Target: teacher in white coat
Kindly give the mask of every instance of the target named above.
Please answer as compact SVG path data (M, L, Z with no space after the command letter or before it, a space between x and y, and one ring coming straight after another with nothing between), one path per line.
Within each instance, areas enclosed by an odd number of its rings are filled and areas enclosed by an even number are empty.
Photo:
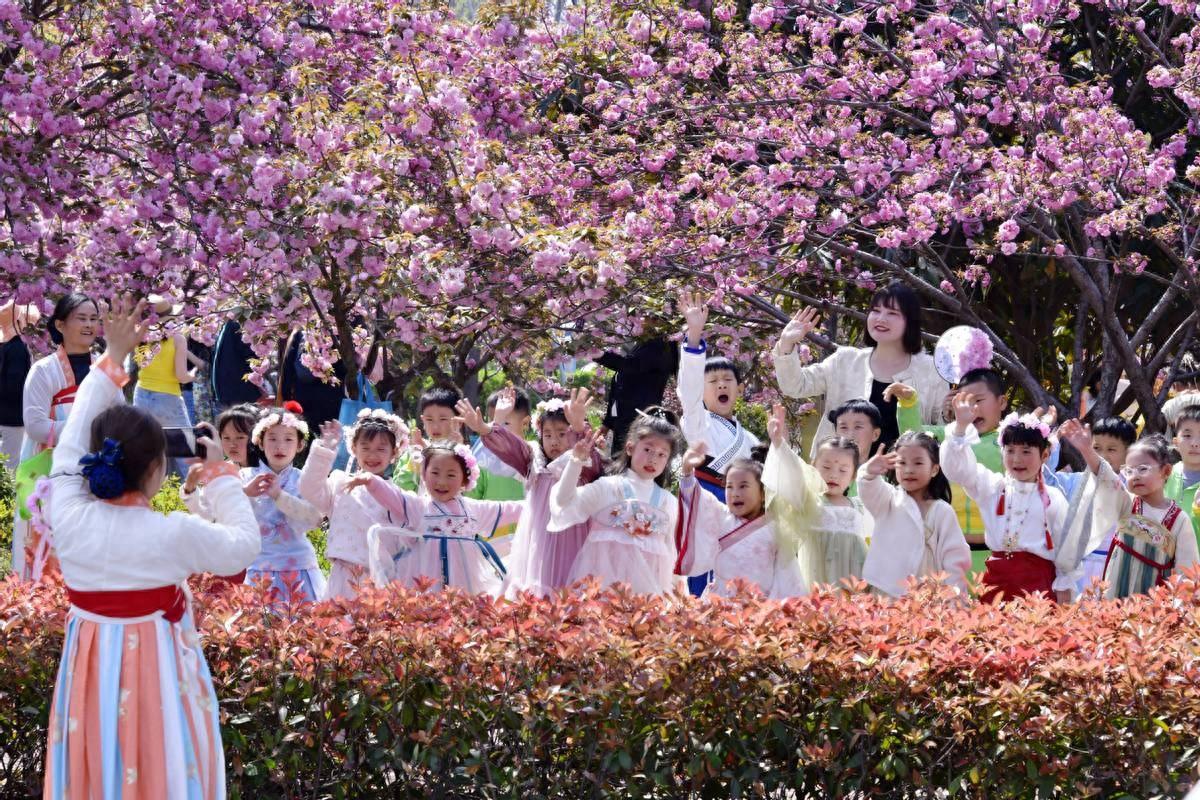
M801 364L797 345L817 327L821 319L814 308L802 307L785 327L772 353L778 385L782 394L797 398L823 398L826 411L854 399L868 400L879 409L881 416L881 447L889 447L899 436L895 398L884 398L886 388L897 381L917 389L922 419L931 424L940 422L941 406L950 386L936 371L933 358L922 349L922 317L920 301L913 290L898 281L874 293L869 306L864 337L865 347L838 346L834 353L823 360L806 366ZM815 436L814 445L834 432L833 424L823 415ZM864 461L870 454L859 455Z

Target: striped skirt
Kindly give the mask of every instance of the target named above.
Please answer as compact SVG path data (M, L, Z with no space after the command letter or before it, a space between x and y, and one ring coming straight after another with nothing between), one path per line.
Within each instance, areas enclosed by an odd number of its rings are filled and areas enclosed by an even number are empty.
M159 614L129 619L104 618L73 607L67 618L64 647L51 707L44 798L75 800L124 800L162 798L170 800L209 800L226 797L224 765L216 699L211 678L190 613L178 623L170 623Z

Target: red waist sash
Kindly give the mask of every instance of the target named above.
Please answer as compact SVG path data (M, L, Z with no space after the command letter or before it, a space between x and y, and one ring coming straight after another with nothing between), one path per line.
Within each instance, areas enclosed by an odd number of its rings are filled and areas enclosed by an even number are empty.
M179 586L165 586L148 589L108 591L82 591L66 587L70 603L83 610L98 615L122 619L148 616L159 611L164 612L164 618L173 623L181 621L186 609L186 598Z

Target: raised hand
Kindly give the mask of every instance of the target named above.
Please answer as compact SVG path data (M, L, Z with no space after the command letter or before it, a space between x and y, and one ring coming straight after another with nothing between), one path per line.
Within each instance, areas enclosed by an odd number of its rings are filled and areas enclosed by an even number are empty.
M875 477L879 477L884 475L888 472L894 470L899 458L899 454L894 452L886 453L881 452L869 459L864 466L868 474Z
M912 387L906 384L898 382L894 382L884 389L883 396L883 401L888 402L893 399L895 399L900 402L907 402L917 396L916 390Z
M698 347L703 337L703 333L709 314L709 310L706 297L699 292L691 290L685 290L680 292L678 299L678 309L686 324L686 333L689 347Z
M150 324L145 319L145 302L123 297L116 301L104 314L103 328L106 345L106 351L111 359L118 364L122 363L144 339Z
M813 332L820 323L821 319L819 313L815 308L807 307L802 307L787 324L782 331L780 338L780 349L784 354L791 353L797 344Z
M410 446L418 450L424 450L427 445L420 427L413 426L411 430L410 441Z
M977 395L966 392L960 392L955 395L953 406L954 418L957 432L961 437L969 427L979 415L978 407L979 399Z
M686 451L681 462L681 474L684 476L691 476L696 469L703 466L707 457L707 445L703 442L697 442Z
M253 478L242 487L245 495L252 498L256 498L261 496L269 490L274 481L274 475L269 473L262 473Z
M453 419L456 424L464 424L479 436L485 436L492 432L492 425L488 424L480 410L465 398L458 401L455 408L459 415ZM499 401L496 408L499 413Z
M768 419L768 438L773 446L780 446L786 443L788 435L788 429L786 415L786 410L782 404L777 403L772 406L771 414Z
M585 388L572 389L569 397L564 406L564 413L572 430L582 433L587 427L587 412L592 400L591 392Z
M516 391L511 385L503 388L498 396L493 415L492 424L498 424L508 420L511 415L515 412L516 402Z
M586 463L590 460L592 451L595 447L600 437L600 430L589 429L580 436L572 449L572 456L577 461Z
M336 420L331 420L320 425L320 439L321 443L326 449L336 450L343 434L343 430L341 424Z
M1060 426L1057 432L1060 439L1066 441L1082 453L1092 448L1092 436L1089 427L1085 426L1077 419L1069 419Z

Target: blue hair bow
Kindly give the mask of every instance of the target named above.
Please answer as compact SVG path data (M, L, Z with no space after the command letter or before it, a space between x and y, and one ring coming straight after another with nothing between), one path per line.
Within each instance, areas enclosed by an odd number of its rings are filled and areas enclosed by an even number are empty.
M82 473L88 480L91 493L100 499L115 499L125 493L125 479L120 463L124 457L120 443L110 438L105 438L100 452L87 453L79 460L82 467Z

